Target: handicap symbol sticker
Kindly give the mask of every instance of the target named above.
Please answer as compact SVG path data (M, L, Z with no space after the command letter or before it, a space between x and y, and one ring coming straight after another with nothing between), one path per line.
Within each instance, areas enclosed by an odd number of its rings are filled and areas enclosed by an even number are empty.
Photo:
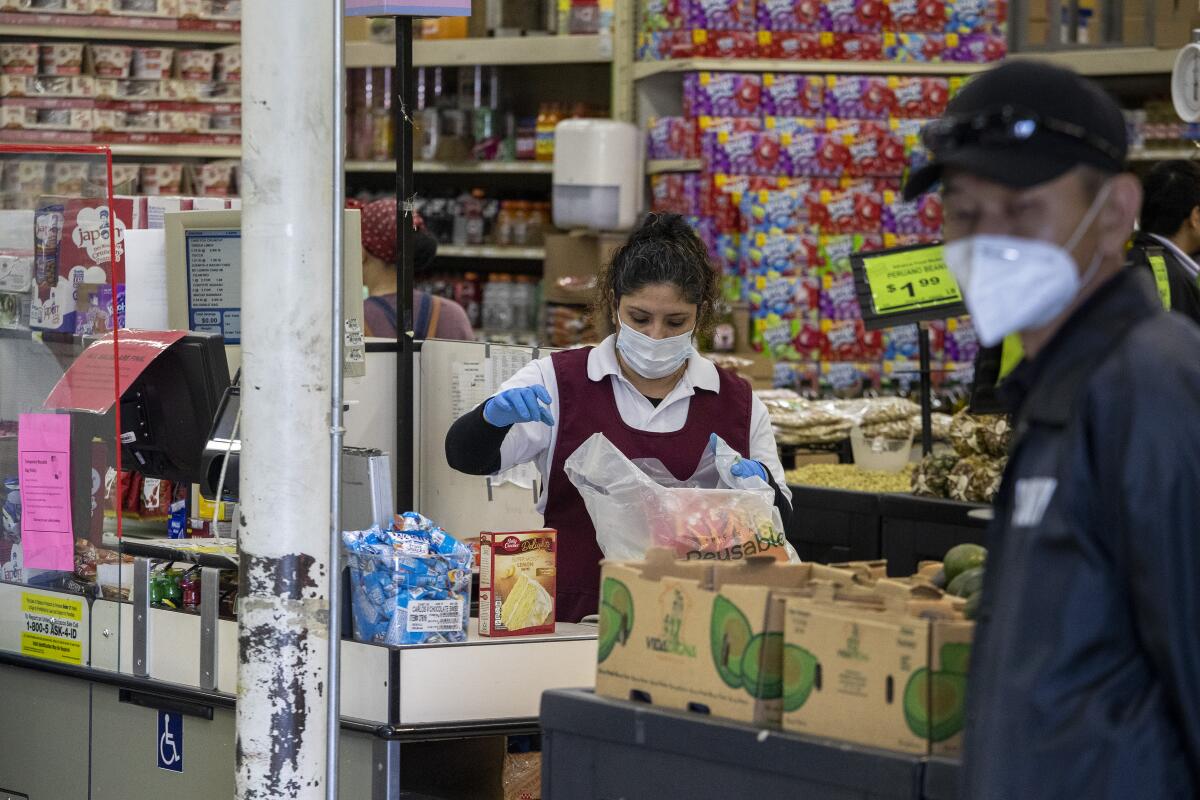
M183 716L179 713L160 710L158 714L157 765L160 769L178 772L183 772Z

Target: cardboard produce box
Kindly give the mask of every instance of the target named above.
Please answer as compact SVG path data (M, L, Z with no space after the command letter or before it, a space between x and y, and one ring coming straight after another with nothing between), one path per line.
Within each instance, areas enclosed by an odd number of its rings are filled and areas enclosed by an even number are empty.
M802 593L817 578L832 584L853 581L853 574L817 564L786 564L756 557L735 563L674 561L667 550L650 550L645 561L603 563L596 693L623 700L634 699L664 707L693 711L769 727L779 727L783 706L783 662L784 593Z
M787 597L782 674L800 676L792 679L793 693L784 695L783 726L786 730L921 755L958 755L962 750L966 681L974 623L961 618L961 602L943 597L939 589L885 578L868 589L860 585L820 587L808 595Z
M625 243L627 236L620 234L600 234L584 231L566 233L549 233L545 239L545 256L543 290L544 298L547 302L586 305L591 303L601 268L609 262L614 251Z

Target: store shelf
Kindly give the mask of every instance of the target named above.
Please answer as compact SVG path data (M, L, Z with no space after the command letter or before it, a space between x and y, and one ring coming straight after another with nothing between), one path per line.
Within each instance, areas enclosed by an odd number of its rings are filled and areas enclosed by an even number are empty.
M582 36L563 36L505 37L416 41L413 45L414 67L472 65L551 65L571 63L607 63L613 60L612 38L606 35ZM346 46L346 61L348 68L395 66L395 49L393 45L370 42L348 42Z
M704 71L891 74L910 75L964 75L985 71L994 65L950 62L939 63L860 62L841 60L812 61L745 59L681 59L637 62L633 69L634 80L639 80L665 73ZM1177 50L1140 47L1085 49L1066 51L1011 54L1009 58L1036 59L1071 68L1083 75L1094 76L1149 75L1169 73L1172 69Z
M633 68L634 79L639 80L666 73L702 71L778 72L801 73L893 74L908 75L959 75L977 73L987 69L990 64L872 62L840 60L775 60L753 59L682 59L678 60L646 61L636 63Z
M240 32L233 31L186 30L150 27L118 27L115 23L128 23L128 19L116 17L97 17L87 19L88 25L77 24L64 25L44 24L0 24L0 40L12 37L32 37L44 39L78 39L188 43L205 44L237 44L240 40ZM0 15L5 18L16 15Z
M688 159L684 160L651 160L647 162L646 169L647 174L651 175L665 173L692 172L700 171L703 167L703 161L700 159Z
M437 252L438 257L488 259L527 260L543 260L545 256L545 248L535 247L489 246L469 246L439 245Z
M127 144L111 144L111 149L114 156L130 157L181 158L236 159L241 158L241 148L236 145L149 145Z
M1182 159L1193 159L1200 156L1200 146L1178 148L1136 150L1129 153L1128 161L1146 162Z
M550 175L553 170L553 162L459 162L455 163L418 161L413 166L414 173L530 175ZM346 171L362 173L392 173L396 171L394 161L371 161L351 160L346 162Z
M1101 48L1051 52L1032 52L1009 55L1010 58L1031 58L1070 68L1083 75L1096 77L1103 76L1147 75L1166 74L1171 72L1178 51L1173 49L1160 49L1144 47L1125 47L1121 48Z

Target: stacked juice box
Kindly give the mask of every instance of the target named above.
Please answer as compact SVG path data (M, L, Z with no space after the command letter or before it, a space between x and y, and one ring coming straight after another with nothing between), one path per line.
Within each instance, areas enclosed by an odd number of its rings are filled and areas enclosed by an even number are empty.
M700 172L657 175L652 179L652 204L656 210L683 214L692 221L725 275L728 298L750 304L753 347L776 361L776 385L846 394L917 382L917 335L913 326L874 333L863 327L849 258L854 253L933 242L940 238L943 218L940 198L934 194L903 203L900 192L906 173L929 158L919 142L922 126L942 112L963 81L959 78L889 75L822 75L791 73L694 72L683 76L683 116L651 119L648 136L649 157L665 159L700 158ZM969 323L956 320L933 328L934 356L942 365L938 375L961 374L960 364L970 365L977 349Z
M637 56L642 60L693 58L748 58L922 62L988 62L1002 58L1006 51L1007 2L983 0L641 0Z

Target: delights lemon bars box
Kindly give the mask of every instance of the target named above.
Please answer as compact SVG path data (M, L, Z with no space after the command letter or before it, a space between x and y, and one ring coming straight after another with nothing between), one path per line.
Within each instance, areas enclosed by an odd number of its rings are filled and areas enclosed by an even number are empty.
M496 637L551 633L555 630L556 558L556 530L546 529L526 532L485 532L480 535L479 635Z

